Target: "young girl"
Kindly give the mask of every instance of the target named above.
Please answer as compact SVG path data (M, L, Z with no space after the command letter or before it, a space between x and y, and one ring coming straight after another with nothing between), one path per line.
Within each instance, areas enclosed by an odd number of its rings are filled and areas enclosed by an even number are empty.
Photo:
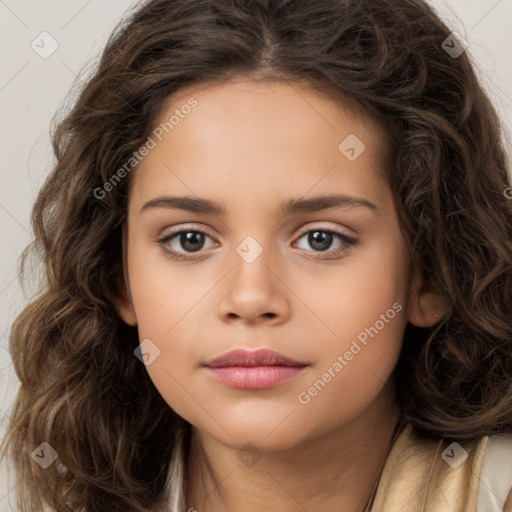
M16 466L18 511L113 512L117 511L228 512L238 511L511 512L512 498L512 189L497 116L476 78L463 41L449 31L423 0L152 0L142 5L110 38L98 68L53 136L57 162L33 209L34 246L44 257L46 278L43 289L18 317L12 329L11 351L20 385L5 446Z

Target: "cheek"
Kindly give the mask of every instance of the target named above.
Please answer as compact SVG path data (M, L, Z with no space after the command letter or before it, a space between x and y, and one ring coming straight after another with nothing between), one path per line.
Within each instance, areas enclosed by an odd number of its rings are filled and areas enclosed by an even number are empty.
M198 276L192 267L185 264L179 264L167 258L161 249L152 245L148 243L133 244L129 251L129 266L130 286L141 339L150 335L160 339L166 344L171 339L175 329L181 323L187 323L189 314L201 300L211 287L207 276Z
M384 237L354 253L351 261L330 276L329 286L309 287L308 304L317 311L324 325L317 322L317 351L319 359L316 377L322 379L322 373L330 370L337 375L329 386L332 393L350 391L350 395L363 393L373 394L389 379L400 353L404 331L407 322L408 274L408 254L403 240L396 234L388 233ZM336 395L326 393L324 399L328 401Z
M150 339L148 346L151 353L151 362L146 368L157 389L165 399L183 396L187 373L198 363L193 342L185 335L195 308L207 291L206 286L197 286L190 279L190 272L175 270L171 272L169 262L158 254L159 250L145 248L141 245L130 248L128 256L131 294L137 319L137 325L140 343Z
M403 335L407 321L406 312L406 285L397 277L401 275L401 263L386 255L386 251L379 251L374 257L362 260L353 266L350 273L339 273L335 289L330 294L330 300L326 301L320 315L329 329L321 327L318 332L316 349L319 359L307 381L303 383L296 397L299 406L297 418L301 417L301 426L305 431L316 428L314 418L323 418L321 430L326 431L351 420L377 399L384 387L390 385L390 379L401 351ZM315 299L320 305L321 293Z
M408 294L408 271L409 261L403 240L394 233L386 233L386 235L370 242L356 250L337 266L328 268L324 271L313 276L305 272L296 274L294 289L305 301L320 322L314 319L318 333L327 342L336 348L354 338L361 332L379 322L378 327L382 328L381 315L384 315L385 329L391 339L405 327L405 313ZM394 303L399 304L393 308Z
M146 369L157 390L172 409L193 424L199 421L200 411L198 404L208 402L207 389L203 389L200 396L191 387L191 379L198 368L201 355L200 346L194 338L192 324L197 326L197 322L204 322L204 318L199 318L198 314L201 309L201 298L205 293L184 280L177 279L169 280L167 284L162 277L153 281L153 286L142 286L137 289L138 293L135 306L137 314L140 341L150 339L156 348L156 355Z

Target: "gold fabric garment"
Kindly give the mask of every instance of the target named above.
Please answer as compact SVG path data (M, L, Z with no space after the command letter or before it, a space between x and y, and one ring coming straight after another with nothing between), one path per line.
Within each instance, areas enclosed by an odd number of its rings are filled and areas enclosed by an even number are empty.
M408 423L396 440L385 463L371 512L476 512L477 497L484 453L489 436L457 443L444 439L434 439L422 435ZM510 500L507 500L504 511L510 506Z

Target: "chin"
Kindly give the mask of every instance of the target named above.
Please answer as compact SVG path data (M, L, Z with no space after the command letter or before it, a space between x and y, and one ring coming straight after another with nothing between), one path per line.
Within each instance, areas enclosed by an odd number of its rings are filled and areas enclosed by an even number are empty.
M201 430L203 430L223 444L235 450L241 450L248 445L254 445L260 452L271 452L290 449L301 444L305 439L305 433L303 429L300 430L291 425L283 425L286 421L279 425L279 421L265 422L255 420L252 422L246 417L243 422L239 421L235 423L218 421L225 427L229 434L216 424L214 425L209 425L207 429L201 426Z

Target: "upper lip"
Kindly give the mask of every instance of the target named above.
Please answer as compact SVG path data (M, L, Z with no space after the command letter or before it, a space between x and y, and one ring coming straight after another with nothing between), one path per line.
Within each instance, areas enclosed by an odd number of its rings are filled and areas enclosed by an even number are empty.
M204 365L212 368L238 366L246 367L266 366L277 365L292 366L297 367L308 366L306 364L296 361L284 355L268 349L262 349L250 351L242 349L234 349L208 362Z

